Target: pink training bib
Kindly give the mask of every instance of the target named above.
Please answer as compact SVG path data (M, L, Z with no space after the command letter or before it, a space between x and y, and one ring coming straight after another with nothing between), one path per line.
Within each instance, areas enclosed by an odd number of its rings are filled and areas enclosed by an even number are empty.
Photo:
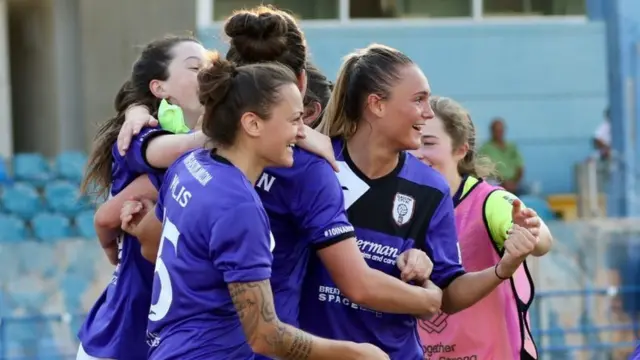
M447 360L451 359L478 360L537 359L537 350L530 334L528 310L534 296L534 286L525 262L509 281L505 281L489 295L471 307L453 315L441 313L428 320L418 320L418 329L425 352L425 360ZM458 230L462 262L466 270L470 272L479 271L494 266L501 258L490 235L484 214L484 204L489 195L498 188L480 180L467 194L455 209L456 226Z

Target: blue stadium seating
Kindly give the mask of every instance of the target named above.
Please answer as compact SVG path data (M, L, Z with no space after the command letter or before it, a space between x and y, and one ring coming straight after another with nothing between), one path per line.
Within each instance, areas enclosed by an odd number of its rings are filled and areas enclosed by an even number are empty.
M87 207L87 202L85 198L80 195L78 186L70 182L59 180L48 184L44 188L44 198L49 208L54 212L63 214L67 216L74 216Z
M31 185L24 183L16 183L12 185L4 187L0 199L6 211L26 220L30 220L42 207L42 201L36 189Z
M47 182L53 178L48 162L42 155L35 153L24 153L22 154L16 154L13 159L13 171L15 180L27 182L39 187L44 186Z
M32 219L31 223L33 228L34 236L38 239L47 242L51 242L66 239L72 237L73 234L70 219L60 214L48 213L39 213Z
M68 180L79 184L83 178L84 168L87 161L87 157L83 152L70 151L61 153L55 158L54 165L54 170L58 178Z
M0 232L0 243L13 242L18 242L23 241L26 237L26 229L25 224L22 219L12 215L4 214L0 214L0 229L2 229Z
M92 239L96 238L96 233L94 225L94 210L88 210L80 213L75 217L75 222L78 233L80 237L88 239Z
M1 158L0 159L0 185L10 183L11 179L10 179L5 160Z

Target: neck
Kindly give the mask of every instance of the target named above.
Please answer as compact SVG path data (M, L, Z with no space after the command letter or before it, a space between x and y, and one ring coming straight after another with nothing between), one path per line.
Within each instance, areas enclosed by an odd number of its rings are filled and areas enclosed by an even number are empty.
M185 121L186 125L191 129L195 129L198 121L200 117L202 114L202 112L190 112L183 109L183 114Z
M370 129L363 125L346 143L351 159L361 172L371 179L380 178L392 172L398 164L399 158L398 151L390 150L389 144L379 137L373 136Z
M452 196L456 193L460 186L462 182L462 177L456 170L455 172L445 175L445 177L450 187L450 191Z
M235 147L230 147L228 148L219 148L215 150L217 154L225 158L241 171L254 186L265 167L265 165L261 160L257 160L256 157L242 150Z

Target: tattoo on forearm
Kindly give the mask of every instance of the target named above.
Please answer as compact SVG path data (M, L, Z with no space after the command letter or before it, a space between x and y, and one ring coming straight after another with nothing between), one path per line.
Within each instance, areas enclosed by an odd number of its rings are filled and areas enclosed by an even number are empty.
M233 283L228 285L231 297L243 327L247 339L259 339L270 346L274 355L286 360L305 360L309 358L311 353L313 340L309 334L279 321L276 316L271 287L269 281L265 281L246 283ZM277 329L266 334L258 334L258 329L261 324L271 324Z

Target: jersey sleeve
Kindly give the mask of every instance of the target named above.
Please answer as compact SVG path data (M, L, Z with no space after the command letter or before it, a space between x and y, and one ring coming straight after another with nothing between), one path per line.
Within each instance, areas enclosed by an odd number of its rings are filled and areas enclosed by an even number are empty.
M512 212L513 202L518 198L513 194L505 190L495 190L487 198L484 205L484 214L490 235L497 248L501 250L507 237L507 233L512 225Z
M209 253L216 268L221 272L226 283L263 281L270 278L272 261L270 232L264 211L254 203L245 203L237 206L227 212L224 216L214 219L211 229L209 244Z
M435 213L431 221L427 232L426 247L426 251L434 265L431 280L439 287L443 289L447 287L455 278L465 273L464 269L461 262L461 257L454 216L453 199L449 196L444 196Z
M161 182L160 185L155 188L158 190L158 195L155 207L154 209L156 217L160 222L163 222L164 218L164 199L165 187L161 186ZM155 187L156 183L152 180L152 184L153 182Z
M341 186L333 170L327 162L319 161L310 164L303 175L311 181L297 181L296 186L306 186L295 193L299 194L294 206L294 212L306 238L315 249L321 249L355 236L354 228L348 220L345 208L344 197Z
M132 139L130 146L125 155L124 159L129 169L134 172L143 173L149 173L156 172L163 169L155 168L149 164L146 158L146 150L149 143L155 137L163 135L171 134L171 132L158 128L147 127L142 129L142 131Z

